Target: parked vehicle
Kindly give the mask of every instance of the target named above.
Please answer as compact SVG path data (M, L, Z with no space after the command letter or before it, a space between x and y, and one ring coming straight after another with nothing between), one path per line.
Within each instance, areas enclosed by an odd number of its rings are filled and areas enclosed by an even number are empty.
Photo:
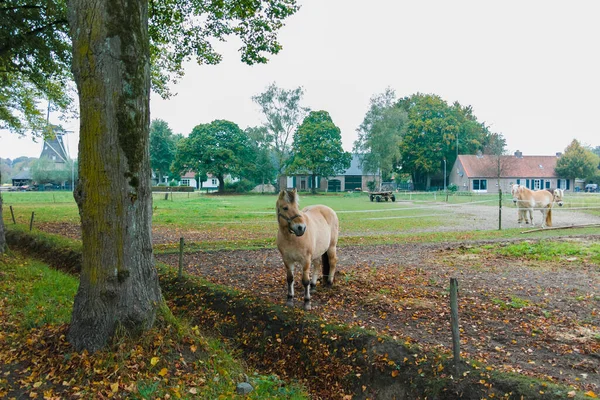
M598 185L599 184L587 184L585 187L585 192L593 193L594 192L598 192L600 191Z

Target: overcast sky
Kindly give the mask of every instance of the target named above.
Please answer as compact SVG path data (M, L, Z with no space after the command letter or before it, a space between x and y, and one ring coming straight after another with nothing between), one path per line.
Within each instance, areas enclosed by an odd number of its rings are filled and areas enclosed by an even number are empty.
M273 81L281 88L292 89L302 85L305 91L303 104L311 109L328 111L336 125L341 129L344 149L350 150L357 136L356 131L367 110L370 97L390 86L400 98L417 92L437 94L449 103L456 101L472 106L478 119L506 137L509 151L521 150L525 155L550 155L563 150L574 138L585 144L600 146L600 42L600 0L541 1L487 1L313 0L299 0L303 8L288 20L278 36L284 49L265 65L248 66L241 63L237 50L239 42L232 40L217 46L224 56L223 62L216 66L199 66L193 63L187 65L185 78L172 89L178 94L167 101L153 95L151 99L151 117L166 120L175 133L189 134L195 125L218 119L232 120L242 128L259 125L263 118L250 97L263 91ZM40 156L41 144L0 131L0 157ZM78 121L65 124L67 128L75 131L68 140L73 155L77 151Z

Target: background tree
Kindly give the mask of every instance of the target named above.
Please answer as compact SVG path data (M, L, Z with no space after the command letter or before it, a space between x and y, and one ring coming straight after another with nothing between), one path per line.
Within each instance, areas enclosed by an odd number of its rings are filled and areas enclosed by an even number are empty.
M252 97L253 101L258 104L266 120L264 126L267 131L266 140L271 144L276 156L276 167L279 175L283 174L287 162L290 154L290 139L309 109L300 105L304 91L301 87L292 90L288 90L277 87L275 83L271 83L263 93Z
M294 13L297 8L293 0L214 2L195 0L178 0L151 3L152 51L148 28L148 2L144 0L125 0L117 2L106 2L91 0L70 0L68 9L71 35L73 40L73 71L79 95L80 105L79 181L74 194L79 208L82 225L82 267L78 292L75 299L68 339L77 350L87 349L92 351L103 347L118 328L132 335L138 335L152 326L162 299L152 254L151 231L152 200L150 187L149 122L150 59L158 90L165 94L170 72L181 73L183 61L195 54L198 61L218 62L219 58L208 42L209 37L223 38L230 32L242 38L242 61L249 63L266 61L265 53L277 53L281 47L276 40L276 33L284 18Z
M352 155L342 150L341 131L333 122L328 112L324 111L311 111L303 121L294 135L292 150L293 155L288 169L288 173L305 173L312 176L312 192L315 193L318 185L317 177L328 177L337 175L344 172L350 166Z
M400 144L407 125L407 113L403 110L394 106L396 99L395 93L391 88L387 88L383 93L373 96L370 100L370 106L361 125L357 130L358 138L354 144L354 152L360 154L361 162L364 171L368 173L378 173L380 177L380 184L384 179L389 180L394 167L400 160Z
M47 101L53 110L68 111L72 103L73 92L71 83L71 43L68 33L67 0L52 0L31 2L26 0L9 0L0 2L0 83L0 128L23 134L28 131L36 135L41 135L46 124ZM43 107L39 106L43 99Z
M176 158L174 164L174 170L181 173L188 171L200 171L215 176L219 181L219 192L224 192L225 176L239 177L245 165L252 163L252 155L250 143L247 135L233 122L222 120L216 120L208 124L197 125L187 138L182 139L178 144Z
M151 167L159 179L159 183L164 183L163 178L170 175L170 169L175 158L176 151L176 147L178 139L174 134L166 121L159 119L152 120L150 127L150 159Z
M558 160L555 169L556 174L561 177L565 177L569 179L574 183L576 178L580 178L584 179L595 174L598 165L597 156L589 150L585 148L575 139L566 148L563 155Z
M510 158L502 157L506 155L506 141L502 134L494 133L486 137L483 153L492 157L493 157L496 170L496 175L498 190L499 201L498 218L498 229L502 230L502 203L503 193L501 183L501 178L508 167L508 163L512 162Z
M39 158L33 165L31 169L32 180L41 185L48 184L61 185L71 180L71 167L70 163L63 166L59 166L53 161L47 158Z
M477 150L481 150L489 133L484 124L478 122L472 112L471 107L463 107L456 101L451 107L437 95L419 93L398 100L397 106L408 113L408 123L406 132L400 145L401 163L403 170L412 174L414 183L417 188L429 189L432 175L442 170L442 160L446 158L448 165L452 165L457 157L460 143L460 154L474 154Z
M275 159L270 145L269 134L265 126L260 127L248 127L245 131L249 139L254 154L252 168L251 168L241 173L256 184L274 183L277 172L275 165Z

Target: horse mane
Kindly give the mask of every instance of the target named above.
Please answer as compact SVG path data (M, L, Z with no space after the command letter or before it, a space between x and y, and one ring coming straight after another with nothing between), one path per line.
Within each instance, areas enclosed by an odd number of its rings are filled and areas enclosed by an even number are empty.
M290 191L288 190L281 190L279 198L289 203L295 203L299 205L300 200L297 191L294 189Z

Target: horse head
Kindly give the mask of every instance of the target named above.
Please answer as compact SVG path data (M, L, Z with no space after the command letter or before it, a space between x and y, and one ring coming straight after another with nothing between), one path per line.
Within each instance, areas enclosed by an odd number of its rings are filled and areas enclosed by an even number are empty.
M553 201L557 203L559 206L563 206L563 197L564 193L563 189L555 189L553 192Z
M302 236L306 231L306 224L303 216L299 208L299 198L295 188L291 190L282 190L279 195L276 205L276 210L280 228L285 229L297 236Z
M518 184L512 184L511 187L511 192L513 203L516 204L518 200L518 198L520 191L520 185Z

